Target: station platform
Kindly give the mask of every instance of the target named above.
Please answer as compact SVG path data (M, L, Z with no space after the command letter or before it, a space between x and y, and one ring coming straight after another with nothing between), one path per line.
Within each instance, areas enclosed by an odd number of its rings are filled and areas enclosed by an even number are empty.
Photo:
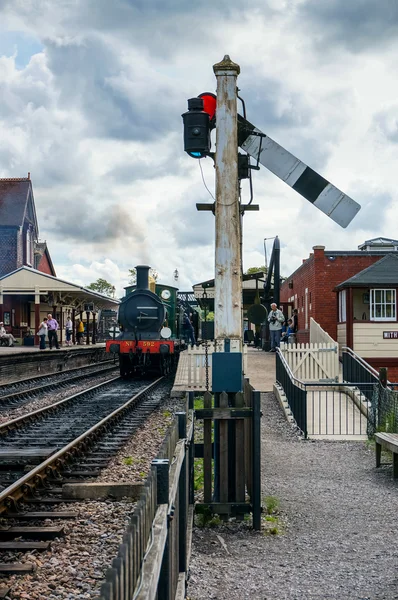
M82 345L78 345L70 346L62 345L58 351L54 347L51 351L47 346L46 350L40 350L38 346L25 346L18 344L12 347L8 347L0 346L0 361L3 356L27 354L36 353L41 353L65 351L67 352L74 351L83 351L89 349L101 348L105 348L105 343L97 343L99 344Z
M204 346L200 346L202 347L189 349L180 354L179 363L172 392L172 396L178 397L188 391L206 391L206 362ZM252 347L244 346L244 375L249 378L251 384L255 390L263 392L269 392L273 390L273 386L275 382L275 353L266 352ZM208 359L208 370L209 386L211 390L211 352L209 352Z
M112 360L113 357L106 353L104 343L98 343L100 344L88 345L64 346L59 349L51 349L41 350L37 347L27 347L17 345L13 347L0 347L0 383L7 383L33 376L50 374L107 360Z

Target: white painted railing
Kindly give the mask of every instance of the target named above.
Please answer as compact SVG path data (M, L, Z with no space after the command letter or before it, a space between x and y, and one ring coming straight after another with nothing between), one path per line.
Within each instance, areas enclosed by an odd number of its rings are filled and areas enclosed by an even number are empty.
M337 342L332 341L332 343L310 344L282 344L280 349L294 377L304 382L325 381L339 381L339 369L338 346Z
M320 325L311 317L310 320L310 344L335 344L336 342L328 333L324 331Z
M201 390L206 391L206 371L207 369L207 373L209 389L211 390L212 378L212 355L215 351L220 352L224 351L223 343L218 342L216 350L214 342L209 341L207 352L208 355L207 362L208 367L206 368L206 354L204 345L190 347L185 351L180 354L179 362L173 390L178 391ZM247 373L247 346L243 345L243 374ZM237 351L239 346L239 341L231 340L230 345L230 351L233 352Z

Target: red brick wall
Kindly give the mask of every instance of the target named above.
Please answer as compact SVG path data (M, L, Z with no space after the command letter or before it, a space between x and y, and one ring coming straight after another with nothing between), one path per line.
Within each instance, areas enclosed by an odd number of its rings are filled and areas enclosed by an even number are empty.
M398 366L396 367L389 367L388 370L388 380L393 383L397 383L398 381Z
M311 316L332 338L337 339L338 306L337 301L337 294L333 291L336 286L379 260L382 256L373 256L364 253L363 256L351 255L335 256L332 261L322 248L315 247L313 255L303 263L301 267L286 279L281 288L281 302L286 301L290 297L297 294L297 300L294 307L299 309L299 329L297 338L299 342L309 341L309 334L305 330L305 318L303 300L305 301L305 288L308 288L308 326ZM289 289L289 282L293 281L293 288Z
M390 358L365 358L364 360L369 364L375 369L379 371L380 368L385 367L388 369L388 380L393 383L398 383L398 359Z
M41 258L37 268L37 270L47 274L50 275L54 275L47 257L45 253L44 253Z

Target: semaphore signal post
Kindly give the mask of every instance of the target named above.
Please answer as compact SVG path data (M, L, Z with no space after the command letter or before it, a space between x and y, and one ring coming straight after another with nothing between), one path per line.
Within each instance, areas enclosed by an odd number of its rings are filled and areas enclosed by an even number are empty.
M330 218L343 227L348 225L361 208L356 202L249 122L246 118L245 104L238 94L237 83L240 67L227 56L213 67L217 82L217 95L204 93L188 101L188 111L182 115L184 123L184 149L191 157L199 159L208 156L214 159L216 171L216 199L214 204L197 205L198 210L212 210L215 215L215 350L212 356L212 388L204 394L204 408L195 411L195 418L204 420L203 466L204 474L204 506L220 515L253 513L253 524L256 529L261 528L260 447L260 393L253 390L248 380L243 378L241 217L246 210L258 210L258 206L252 204L253 193L248 204L242 204L240 196L240 179L251 179L251 169L259 170L260 163ZM216 152L211 152L211 130L216 126ZM237 114L237 98L243 102L243 116ZM212 442L212 421L214 421L214 446ZM238 153L239 146L246 154ZM254 160L256 164L250 164L250 157ZM250 499L248 504L246 490Z

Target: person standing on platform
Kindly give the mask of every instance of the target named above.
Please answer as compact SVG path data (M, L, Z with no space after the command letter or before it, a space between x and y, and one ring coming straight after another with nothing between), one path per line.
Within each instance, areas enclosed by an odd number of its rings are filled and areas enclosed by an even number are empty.
M84 324L82 320L80 320L77 327L77 342L79 345L82 344L82 340L84 335Z
M11 347L15 345L13 344L17 341L16 340L12 334L7 334L5 327L3 322L0 322L0 338L2 338L8 340L8 346Z
M55 345L56 349L60 349L60 348L57 335L57 331L59 328L58 322L52 316L52 314L48 314L48 320L47 322L48 332L49 348L52 349L53 342Z
M196 344L194 329L194 328L190 319L187 313L184 313L183 322L183 328L185 332L188 341L189 340L193 346L194 345Z
M280 347L281 334L282 330L282 326L285 320L284 314L280 311L275 303L271 303L271 311L268 317L269 326L270 334L271 347L270 352L276 352L276 348Z
M48 332L48 327L47 325L48 319L45 317L40 325L39 329L36 335L40 336L40 347L39 345L40 350L45 350L46 348L46 343L45 339Z
M72 334L73 325L70 316L68 316L65 326L66 336L66 345L71 346L72 344L71 338Z

